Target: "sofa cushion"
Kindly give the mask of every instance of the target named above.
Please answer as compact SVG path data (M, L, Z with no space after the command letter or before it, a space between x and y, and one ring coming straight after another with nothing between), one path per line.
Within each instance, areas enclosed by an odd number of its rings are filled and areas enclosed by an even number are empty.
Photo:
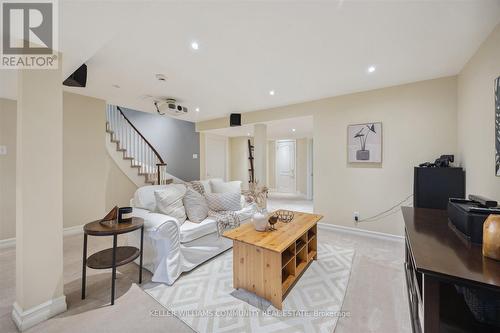
M211 189L213 193L236 193L241 194L241 181L237 181L225 182L223 180L219 179L211 179L210 182Z
M140 187L135 191L134 196L133 203L135 208L139 208L147 210L152 212L156 211L156 201L154 193L155 190L164 190L168 185L152 185Z
M201 237L217 232L217 224L216 220L212 217L208 216L207 218L200 223L194 223L188 220L185 221L180 227L180 242L185 243L190 242ZM255 206L256 205L252 204L237 212L237 214L240 220L240 223L242 223L252 217L252 216L255 211Z
M162 190L153 191L156 199L156 212L171 216L175 218L182 224L186 219L186 214L185 209L183 203L183 198L186 192L186 186L182 184L171 184Z
M217 211L237 211L241 210L241 195L238 193L233 193L227 192L229 193L209 193L204 195L207 200L208 206L210 210Z
M206 219L208 215L209 208L205 197L193 189L188 187L185 196L184 194L183 202L187 217L188 217L189 221L196 223L199 223Z
M217 224L214 218L209 216L199 223L194 223L188 220L185 221L180 227L180 242L183 243L189 242L217 231Z

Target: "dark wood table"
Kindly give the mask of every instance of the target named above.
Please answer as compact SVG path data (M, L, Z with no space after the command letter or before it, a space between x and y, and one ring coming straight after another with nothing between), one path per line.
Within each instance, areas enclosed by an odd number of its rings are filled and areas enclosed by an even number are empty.
M500 262L482 256L482 246L468 242L449 226L447 211L443 210L403 207L402 210L405 223L406 253L405 267L412 320L412 325L414 332L439 332L446 331L447 323L443 323L443 312L454 311L451 317L457 322L454 332L471 332L476 331L489 332L491 327L483 326L479 323L473 323L474 319L465 312L460 314L458 303L463 302L460 298L453 299L454 285L500 292ZM446 288L452 292L449 296L442 296ZM467 321L467 315L473 319Z
M116 272L116 267L124 265L131 262L140 256L139 275L139 284L142 283L143 246L144 226L144 220L141 218L133 217L130 222L117 223L111 224L108 222L100 223L100 220L88 223L84 227L83 261L82 274L82 299L85 299L86 279L86 267L97 269L112 269L111 302L112 306L114 303ZM88 235L95 236L113 236L113 247L95 253L87 258L87 239ZM117 246L117 239L118 235L134 231L141 228L141 234L140 249L130 246Z

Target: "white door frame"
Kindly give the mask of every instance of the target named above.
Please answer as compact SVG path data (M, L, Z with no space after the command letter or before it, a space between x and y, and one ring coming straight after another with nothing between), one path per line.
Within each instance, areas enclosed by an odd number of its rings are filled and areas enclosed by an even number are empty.
M208 153L208 141L210 140L214 140L223 141L224 143L224 181L228 180L229 161L228 157L229 145L229 141L227 137L219 135L205 133L205 148L204 146L205 154L205 176L204 174L205 179L213 178L213 176L208 177L208 169L207 165L208 157L207 159Z
M312 138L307 138L307 191L306 196L307 200L313 200L313 161L314 151L313 146L314 148L314 142Z
M293 189L294 191L290 193L296 193L297 191L297 174L296 170L297 150L297 143L295 139L286 139L284 140L276 140L275 143L275 179L276 191L279 192L279 178L278 173L279 175L278 168L279 163L278 158L279 154L278 153L278 144L281 142L293 142L294 144L294 172Z

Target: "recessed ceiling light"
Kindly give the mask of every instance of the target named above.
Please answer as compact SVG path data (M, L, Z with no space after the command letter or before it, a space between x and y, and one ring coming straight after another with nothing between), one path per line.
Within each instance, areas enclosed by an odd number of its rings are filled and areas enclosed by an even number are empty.
M200 111L200 108L196 107L198 108L195 108L195 111L198 112Z
M198 42L194 41L191 43L191 47L193 50L197 50L199 49L199 45Z
M368 67L368 72L371 73L375 72L376 68L376 67L372 65L373 66Z
M162 81L166 81L167 79L166 75L162 74L157 74L154 76L158 79L156 80Z
M274 96L275 95L275 91L274 90L270 90L269 93L269 95Z
M295 132L297 130L294 128L292 128L292 132Z
M119 88L121 87L117 84L113 84L112 87L115 88Z

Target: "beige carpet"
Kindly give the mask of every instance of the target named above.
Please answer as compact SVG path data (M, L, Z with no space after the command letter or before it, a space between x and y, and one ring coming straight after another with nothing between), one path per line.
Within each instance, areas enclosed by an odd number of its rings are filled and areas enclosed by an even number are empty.
M141 288L134 284L130 288L128 292L116 300L114 306L106 306L93 310L71 315L67 315L63 314L48 321L42 323L28 330L29 333L46 333L59 332L82 333L139 332L177 332L181 333L186 332L192 332L192 330L180 321L168 316L158 317L152 314L164 309L159 305L153 299L143 292Z
M196 331L202 333L257 332L261 333L282 332L333 332L338 321L350 274L354 253L353 249L339 247L329 243L318 243L318 261L313 261L283 301L283 311L279 311L266 301L250 293L244 294L235 294L233 287L232 250L229 250L178 279L174 285L154 284L143 286L144 290L152 296L161 304Z
M83 235L64 237L64 273L65 293L67 297L68 311L33 328L28 332L102 332L101 327L105 327L107 332L192 332L190 328L176 317L151 317L149 310L154 309L161 311L166 310L147 294L133 286L137 281L137 265L131 264L119 267L118 271L116 306L109 307L110 270L88 270L88 292L86 301L80 300L81 274L81 263ZM321 230L319 234L319 243L324 242L355 249L356 255L353 261L352 271L342 309L351 312L351 317L341 318L336 325L335 333L369 332L382 333L390 332L411 333L403 270L404 243ZM15 300L15 247L0 249L0 333L18 333L11 318L12 305ZM91 237L89 241L89 254L111 246L113 241L108 237ZM151 278L151 274L145 270L143 277L146 284ZM140 330L134 329L140 325Z

